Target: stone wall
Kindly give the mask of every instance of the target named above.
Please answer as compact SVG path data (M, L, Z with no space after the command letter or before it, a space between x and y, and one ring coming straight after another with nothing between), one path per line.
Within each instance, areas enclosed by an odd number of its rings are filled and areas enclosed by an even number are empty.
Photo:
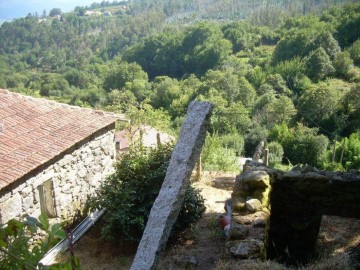
M274 171L273 177L272 190L270 197L271 207L271 215L269 233L269 257L274 258L281 259L291 264L305 263L311 260L316 254L315 251L316 243L321 223L322 215L331 215L345 217L360 218L360 176L358 172L346 173L320 171L309 166L295 168L289 172L284 172Z
M52 180L55 208L57 215L52 221L56 222L65 220L69 221L83 209L89 195L93 194L95 190L107 176L114 171L115 149L113 127L100 131L78 145L67 151L62 155L56 158L52 163L24 178L6 191L1 191L0 196L0 223L5 223L12 218L19 218L25 214L33 216L37 218L41 213L39 191L38 187L48 180Z
M237 177L232 197L234 211L230 231L230 238L227 244L230 252L236 257L246 259L258 258L262 259L267 258L281 260L294 265L306 263L315 255L315 248L321 223L322 215L332 215L346 217L360 218L360 172L339 173L321 171L308 166L298 167L289 172L283 172L265 167L260 164L254 164L250 167L248 162L244 167L244 172Z
M245 164L243 173L236 178L232 195L233 213L229 234L229 240L226 245L232 255L237 258L244 259L266 259L266 249L268 242L267 232L269 227L269 215L270 217L269 204L270 182L271 178L265 167L247 167Z

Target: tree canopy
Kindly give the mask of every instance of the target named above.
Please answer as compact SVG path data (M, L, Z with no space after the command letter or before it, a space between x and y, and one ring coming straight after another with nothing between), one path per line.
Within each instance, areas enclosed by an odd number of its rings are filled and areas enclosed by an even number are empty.
M359 87L360 79L360 34L359 30L360 4L350 1L246 1L206 0L177 1L161 0L136 0L95 3L89 6L78 7L72 12L63 12L56 7L41 17L30 14L26 17L3 23L0 27L0 87L35 96L41 96L74 105L98 108L127 114L135 121L156 125L175 133L178 131L189 104L192 100L210 100L215 106L209 130L212 136L233 149L233 153L251 155L260 140L273 141L272 148L286 157L291 163L304 162L322 166L321 157L328 143L335 138L349 138L360 129ZM240 138L244 144L240 151L234 138ZM303 159L296 156L295 151L310 157ZM104 14L105 8L111 9L112 17Z

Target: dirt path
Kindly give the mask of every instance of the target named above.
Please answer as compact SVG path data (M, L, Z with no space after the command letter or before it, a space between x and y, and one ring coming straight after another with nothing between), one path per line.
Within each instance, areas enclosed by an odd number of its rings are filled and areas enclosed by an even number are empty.
M206 211L202 219L197 222L194 226L183 232L178 239L169 241L167 248L162 254L159 262L158 269L202 269L206 270L213 269L215 264L223 257L226 256L224 247L225 243L225 237L218 225L218 216L224 212L224 204L227 199L231 197L231 183L235 180L235 175L213 174L206 175L201 181L194 183L195 187L199 188L202 194L205 199ZM79 259L83 270L109 270L118 269L122 270L129 269L133 260L136 251L136 247L121 244L121 240L115 247L112 243L105 243L101 238L101 223L96 223L79 241L75 246L75 254Z
M205 180L195 183L195 187L199 188L205 200L206 210L202 219L198 221L195 225L184 233L178 242L168 246L162 255L157 269L173 269L177 270L184 269L193 269L206 270L213 269L219 260L227 256L225 252L225 236L218 224L218 217L225 212L224 207L225 201L231 197L231 187L235 179L235 175L208 175Z
M182 233L178 239L169 240L167 248L161 255L157 269L161 270L165 269L178 270L188 269L205 270L219 270L240 269L247 270L252 269L288 269L283 266L268 262L261 263L251 262L247 265L231 259L225 248L225 236L218 224L218 216L224 212L224 202L231 197L231 184L234 180L235 175L208 174L202 181L195 183L196 187L200 189L202 194L205 199L206 211L202 219L193 226ZM102 223L96 223L82 238L75 246L75 254L79 259L83 270L126 270L130 269L136 250L136 246L124 245L120 239L116 245L108 243L101 239ZM318 248L325 258L330 256L329 262L304 268L309 270L324 269L344 269L344 262L334 257L350 247L357 247L360 251L360 220L346 219L335 217L324 217L318 240Z

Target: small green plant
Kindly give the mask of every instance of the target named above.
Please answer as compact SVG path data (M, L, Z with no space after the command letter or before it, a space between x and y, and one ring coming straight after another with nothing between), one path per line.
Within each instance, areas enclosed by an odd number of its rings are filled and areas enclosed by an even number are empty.
M97 196L92 201L92 206L97 207L106 208L105 223L102 233L105 239L112 240L122 238L126 240L138 242L140 240L153 204L159 192L166 174L172 151L172 145L163 145L155 149L135 146L128 152L122 155L120 160L116 166L116 172L108 178L97 192ZM197 189L190 186L187 190L182 208L173 229L180 230L198 220L201 216L205 209L204 200Z
M242 135L237 133L230 133L232 134L228 134L221 136L222 146L226 148L230 148L230 149L234 150L237 156L242 156L242 155L244 151L244 139Z
M320 162L323 155L326 151L329 141L324 135L317 135L319 129L313 128L309 128L299 123L295 128L289 128L284 122L283 124L274 126L270 134L270 137L274 138L283 146L284 152L284 158L289 160L293 164L308 164L312 166L316 166Z
M347 171L353 169L360 170L360 132L351 134L348 138L344 138L342 142L336 143L335 161L332 161L333 157L333 149L329 149L323 156L321 166L324 169L334 171Z
M219 224L219 217L215 214L214 214L210 216L208 220L207 227L210 231L210 236L215 239L223 238L225 237L225 233L224 232L221 228Z
M275 141L270 143L269 143L267 147L269 150L269 165L272 167L277 166L275 165L281 164L284 153L284 152L283 148L281 144Z
M66 238L66 233L62 228L62 224L58 224L50 225L47 216L43 214L41 214L38 219L33 217L27 216L21 221L14 219L9 220L6 224L0 225L0 269L25 269L45 269L45 267L38 265L38 263L49 249L53 247L59 240ZM78 269L79 265L77 260L73 266L70 258L69 261L64 263L54 265L50 267L46 267L46 269ZM37 238L39 240L33 240Z
M237 160L235 152L233 149L225 148L222 141L220 137L216 133L212 135L208 134L206 138L205 145L201 154L204 170L211 171L222 171L227 172L238 171Z

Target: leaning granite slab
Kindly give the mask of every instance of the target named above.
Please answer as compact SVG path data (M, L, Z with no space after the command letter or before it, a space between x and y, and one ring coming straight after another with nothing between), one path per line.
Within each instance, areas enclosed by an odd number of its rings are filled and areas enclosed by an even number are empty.
M179 139L172 154L171 158L164 181L158 196L152 207L147 224L131 268L133 270L141 270L154 269L157 263L159 253L165 246L172 228L179 214L189 182L192 171L199 157L205 140L207 123L212 111L212 104L207 102L199 102L193 101L190 105L187 112L187 116L181 128Z

